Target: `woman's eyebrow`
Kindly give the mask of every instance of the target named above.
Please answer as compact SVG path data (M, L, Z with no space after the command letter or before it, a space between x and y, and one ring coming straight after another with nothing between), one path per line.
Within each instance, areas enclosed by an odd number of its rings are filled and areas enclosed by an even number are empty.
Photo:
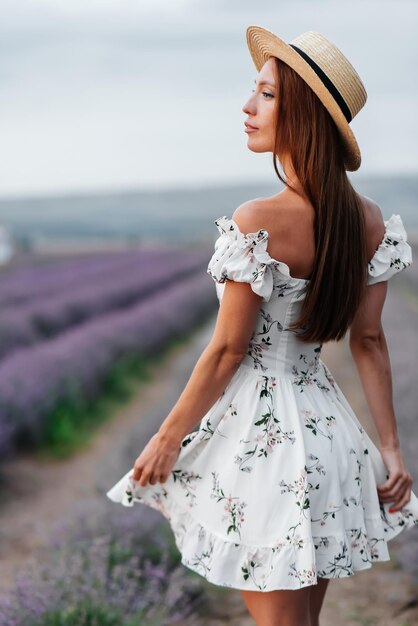
M259 85L263 85L265 84L269 85L273 87L275 87L275 84L265 80L263 80L258 83ZM255 80L254 78L254 83L257 84L256 78Z

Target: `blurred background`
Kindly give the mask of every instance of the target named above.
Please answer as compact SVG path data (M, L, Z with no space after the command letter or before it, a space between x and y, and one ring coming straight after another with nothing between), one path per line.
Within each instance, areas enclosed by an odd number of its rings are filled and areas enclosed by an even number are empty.
M418 59L418 3L413 0L291 1L187 0L0 0L0 557L2 567L0 625L77 626L93 623L123 625L122 615L149 624L206 624L208 614L220 624L246 624L241 602L231 593L222 612L214 615L212 594L220 593L181 568L172 537L159 513L140 507L125 512L106 500L104 493L125 473L176 401L212 331L217 308L214 284L205 271L218 233L213 220L233 212L246 199L277 193L283 186L274 173L271 154L256 154L247 150L243 108L257 75L244 36L249 23L266 27L287 41L308 30L318 30L336 43L358 71L368 92L368 102L351 123L362 153L361 170L348 174L357 190L379 203L385 219L400 213L415 255L418 242L418 83L415 78ZM323 623L412 624L417 617L418 534L411 530L392 546L392 562L374 567L367 590L356 578L332 592ZM393 370L395 405L406 461L418 482L416 373L418 364L418 270L414 264L392 282L383 316ZM325 346L324 358L370 434L376 434L345 344ZM386 590L385 601L373 602L372 586ZM64 581L73 590L65 595L53 581Z
M362 152L362 166L349 176L360 190L380 202L385 213L400 212L409 231L418 230L418 215L415 206L418 159L418 82L414 79L417 56L416 33L418 6L415 1L357 1L337 4L331 0L278 2L265 0L257 4L243 0L118 0L17 0L1 3L1 74L0 218L6 227L35 246L61 238L87 239L170 238L211 237L214 227L210 219L228 213L254 193L267 195L279 186L268 154L254 154L247 149L242 107L251 93L256 72L245 42L245 28L253 22L268 27L287 41L307 30L318 30L337 43L358 71L368 91L368 102L351 123Z

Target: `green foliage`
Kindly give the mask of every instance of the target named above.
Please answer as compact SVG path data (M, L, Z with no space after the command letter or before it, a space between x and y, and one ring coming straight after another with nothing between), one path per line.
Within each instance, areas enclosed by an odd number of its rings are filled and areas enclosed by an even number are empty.
M185 335L175 337L169 342L164 350L152 356L145 357L139 354L132 354L114 363L102 381L102 393L96 398L90 401L83 393L76 381L69 381L66 400L58 402L45 422L37 455L41 458L66 458L87 445L98 426L107 420L137 392L141 386L152 379L152 369L168 357L171 351L186 343L189 337Z

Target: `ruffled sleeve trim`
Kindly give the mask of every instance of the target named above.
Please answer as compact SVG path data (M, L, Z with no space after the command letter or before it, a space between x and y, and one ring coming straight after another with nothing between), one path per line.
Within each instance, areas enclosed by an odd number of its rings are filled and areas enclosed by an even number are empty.
M220 234L215 243L215 251L207 266L207 272L217 283L223 283L227 280L249 283L253 292L261 296L264 301L269 301L273 288L272 264L278 263L268 255L267 246L269 234L264 228L253 233L243 234L233 219L222 216L214 221Z
M368 285L387 280L397 273L409 266L412 262L412 251L411 247L407 241L407 234L402 222L400 215L394 214L387 220L385 220L385 234L374 255L368 265Z

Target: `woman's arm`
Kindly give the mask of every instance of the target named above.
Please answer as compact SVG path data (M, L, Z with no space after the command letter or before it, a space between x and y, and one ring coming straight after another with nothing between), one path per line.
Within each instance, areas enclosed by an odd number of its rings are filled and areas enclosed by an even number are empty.
M229 281L225 282L224 291L217 317L214 333L210 342L199 358L185 387L178 400L158 430L136 460L132 477L144 487L147 483L165 482L178 455L181 441L203 417L223 392L234 375L246 353L256 322L262 298L253 292L249 284Z
M178 400L158 430L161 439L178 445L185 435L189 433L202 418L222 393L234 375L244 355L238 353L236 354L226 348L218 347L210 342L199 358L185 387Z
M213 335L208 345L202 353L195 366L187 384L176 403L158 431L162 439L178 442L198 423L222 393L238 368L247 351L257 318L261 302L261 298L251 290L250 285L227 280L225 284Z
M412 487L412 477L406 469L400 448L396 418L393 405L392 384L392 375L388 349L381 321L381 315L387 292L388 281L381 281L367 287L365 296L350 328L350 349L357 368L368 405L378 433L382 458L389 472L389 479L377 488L381 502L393 502L390 512L398 511L409 501Z
M369 313L372 306L379 307L382 298L386 293L387 282L382 282L367 288L381 291L375 298L368 298L369 315L367 317L367 331L363 323L360 331L358 317L351 328L350 339L350 350L359 373L361 382L371 414L375 423L381 448L387 448L399 446L399 442L395 412L393 405L392 384L392 374L388 350L385 335L379 317L379 323L374 329L370 328L373 323L373 316Z
M213 335L209 343L196 363L191 376L183 392L158 431L162 438L180 443L181 439L198 423L223 392L238 368L247 351L260 308L262 298L253 292L249 284L227 280L224 285L224 289Z

